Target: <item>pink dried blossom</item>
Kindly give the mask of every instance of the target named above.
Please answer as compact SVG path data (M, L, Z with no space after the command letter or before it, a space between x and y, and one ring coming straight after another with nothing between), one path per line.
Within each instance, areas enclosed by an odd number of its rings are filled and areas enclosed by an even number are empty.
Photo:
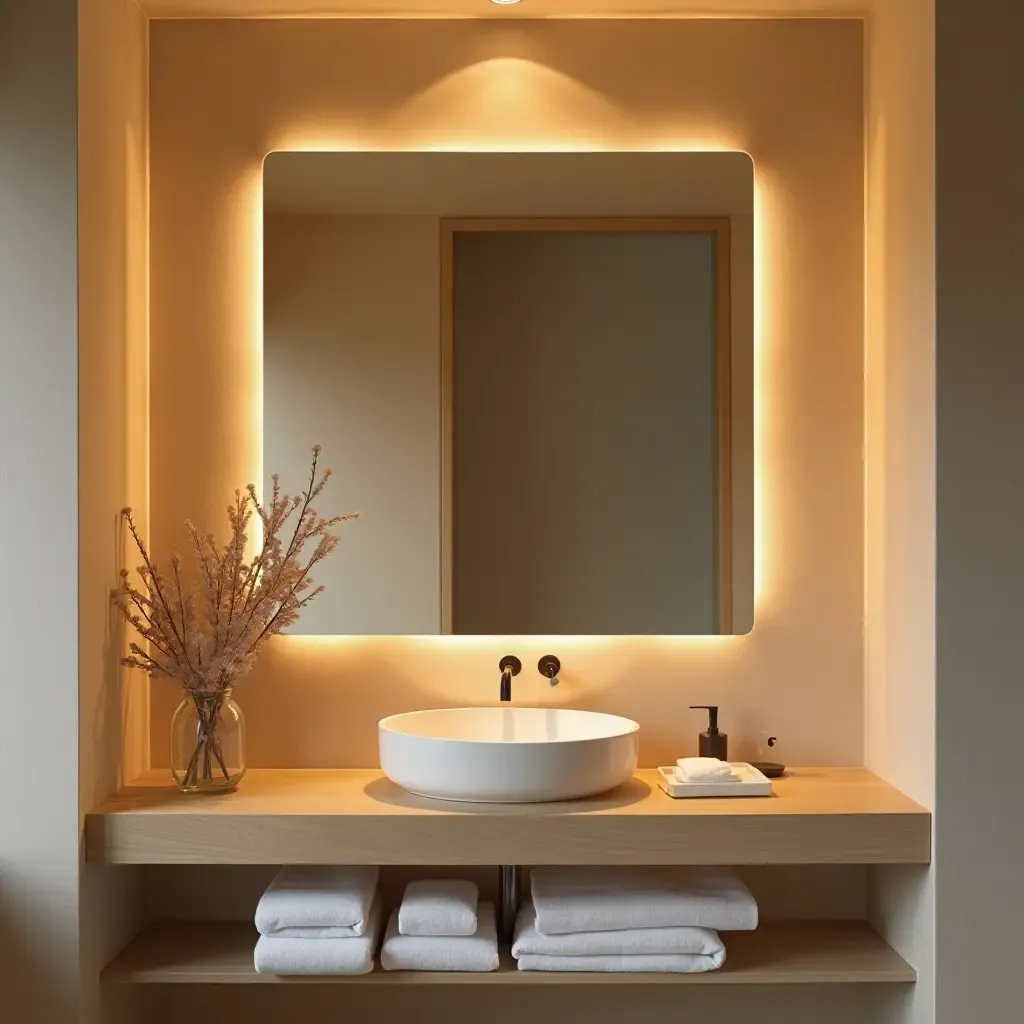
M191 538L198 575L198 587L188 586L182 579L182 558L177 552L171 556L167 573L157 568L138 533L130 507L122 511L144 562L137 570L142 586L134 586L127 570L122 571L119 604L127 620L148 644L148 650L133 642L122 663L176 680L189 691L213 693L225 690L249 671L265 641L297 621L303 607L323 592L323 586L313 587L310 571L339 545L339 538L331 528L359 514L320 518L312 506L331 475L329 468L317 479L318 445L314 445L310 479L303 495L283 495L275 473L269 507L260 504L253 484L236 493L227 511L232 536L224 548L219 548L212 534L201 535L190 521L185 524ZM263 545L251 562L246 562L247 529L255 511L263 525ZM295 521L289 538L283 537L290 522ZM305 545L312 544L312 554L303 557Z

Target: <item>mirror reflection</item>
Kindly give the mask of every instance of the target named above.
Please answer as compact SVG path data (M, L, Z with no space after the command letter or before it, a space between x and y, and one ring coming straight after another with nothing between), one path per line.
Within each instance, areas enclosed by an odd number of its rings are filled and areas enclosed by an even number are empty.
M339 553L324 570L325 591L301 619L302 633L689 634L747 632L753 623L752 422L752 167L744 154L658 153L282 153L267 157L264 196L264 465L290 480L313 440L320 442L336 475L328 513L358 510L361 518L345 528Z

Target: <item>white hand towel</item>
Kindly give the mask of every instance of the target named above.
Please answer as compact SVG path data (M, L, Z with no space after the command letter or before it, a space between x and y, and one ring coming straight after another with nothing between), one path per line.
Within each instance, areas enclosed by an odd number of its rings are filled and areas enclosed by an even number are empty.
M562 956L526 955L518 959L517 966L520 971L646 973L701 973L713 970L721 966L725 959L724 948L720 955L706 956L687 954L660 954L573 956Z
M716 932L708 928L690 927L641 928L610 931L582 932L559 935L541 935L535 928L535 910L529 901L520 909L516 923L512 953L515 958L534 955L558 957L616 956L650 954L659 955L680 954L713 958L724 957L724 945Z
M609 868L600 867L540 867L531 870L532 899L536 912L536 930L544 935L639 928L702 927L723 931L752 930L757 926L757 904L748 889L738 878L720 869Z
M477 884L469 880L448 879L444 880L423 880L410 882L405 889L398 916L399 933L406 936L446 936L469 937L475 935L477 928L477 909L479 894Z
M700 757L678 758L676 765L676 773L685 782L706 782L735 781L739 778L732 770L729 763L716 758Z
M254 965L258 973L292 975L366 974L373 970L373 956L380 934L381 912L379 901L375 901L368 915L364 934L358 937L338 938L307 938L281 937L261 935L254 950Z
M261 935L283 938L342 938L362 936L366 932L368 919L376 890L379 871L376 866L348 866L308 867L282 867L258 903L254 921Z
M399 934L398 911L393 912L389 920L381 953L381 965L386 970L484 972L495 971L500 966L493 904L480 902L477 908L478 928L472 937L444 937L410 936Z

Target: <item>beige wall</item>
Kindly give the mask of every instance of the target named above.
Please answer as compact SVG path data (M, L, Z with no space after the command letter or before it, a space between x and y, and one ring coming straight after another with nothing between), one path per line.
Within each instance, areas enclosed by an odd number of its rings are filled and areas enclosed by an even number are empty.
M79 817L147 765L148 686L145 680L121 669L117 661L125 645L124 630L110 600L122 566L134 567L139 561L127 543L117 515L124 505L134 506L141 528L146 529L148 488L148 341L147 132L148 26L135 0L110 0L104 4L82 3L79 16L78 281L79 306L78 453L79 762ZM81 1011L74 1019L84 1023L101 1020L98 972L131 935L139 919L133 870L82 865L80 895ZM129 993L107 991L104 1024L131 1019Z
M737 755L749 752L760 727L782 736L781 753L793 763L859 763L862 758L862 164L861 24L851 22L516 23L335 22L171 22L152 25L152 538L159 553L178 543L184 517L222 527L224 496L259 473L261 163L266 151L291 148L710 147L748 150L756 167L759 242L757 381L758 492L757 623L748 637L616 639L280 638L238 694L249 716L252 763L272 765L375 764L375 724L382 715L411 708L494 700L497 659L510 648L528 665L551 646L566 669L556 694L528 667L517 687L523 702L553 701L629 714L642 724L642 763L651 765L693 750L700 723L684 709L689 703L720 702ZM152 741L156 764L166 759L166 723L176 695L165 685L155 690Z
M934 809L935 551L935 310L933 17L931 0L907 0L899 4L881 4L869 26L867 53L867 108L866 223L867 245L865 373L865 764L926 806ZM933 1024L935 1012L933 869L889 868L872 872L872 917L882 933L919 971L919 984L884 1006L893 1024Z

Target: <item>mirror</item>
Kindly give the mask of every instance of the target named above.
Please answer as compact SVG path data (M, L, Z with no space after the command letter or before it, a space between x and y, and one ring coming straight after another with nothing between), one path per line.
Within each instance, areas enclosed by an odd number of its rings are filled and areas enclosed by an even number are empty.
M288 483L303 467L310 442L319 441L335 474L320 513L360 511L360 519L344 528L341 547L317 575L327 588L296 626L303 633L696 634L748 632L753 621L753 184L750 158L736 153L392 153L273 153L264 164L264 466Z

